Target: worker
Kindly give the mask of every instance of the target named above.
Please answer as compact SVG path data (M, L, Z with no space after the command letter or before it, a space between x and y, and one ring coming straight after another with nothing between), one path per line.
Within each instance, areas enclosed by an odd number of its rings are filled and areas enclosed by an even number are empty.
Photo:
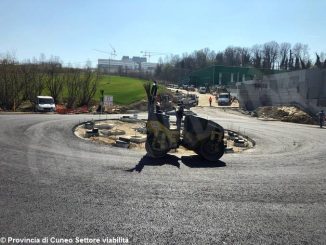
M152 97L156 97L158 87L157 89L157 83L154 79L153 84L151 89L151 93Z
M317 114L319 117L320 128L322 128L324 124L325 119L325 115L324 110L322 110Z
M181 124L184 111L184 106L182 103L179 107L179 108L176 112L176 125L178 130L182 129L181 128Z
M159 103L157 100L156 104L156 108L154 109L156 109L156 113L162 113L160 101Z
M147 115L152 115L154 113L155 107L155 103L157 91L157 83L154 79L153 85L151 86L149 99L148 104L148 110L149 114Z
M211 95L209 98L209 103L211 108L212 100Z

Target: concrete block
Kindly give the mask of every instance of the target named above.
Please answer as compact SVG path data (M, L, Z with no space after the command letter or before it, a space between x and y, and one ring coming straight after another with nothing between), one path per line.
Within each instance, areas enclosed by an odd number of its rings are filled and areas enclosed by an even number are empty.
M127 116L123 116L118 120L125 122L132 123L136 123L141 121L140 119L133 117Z
M144 136L138 135L140 136L130 136L130 142L137 143L144 143L146 141L147 137L148 136Z
M125 133L125 131L123 130L108 130L104 129L100 131L101 133L102 134L106 136L119 135L124 135Z
M84 127L84 128L89 129L93 129L94 125L94 122L90 121L89 122L85 122Z
M243 140L239 140L239 141L234 143L234 146L239 147L246 147L246 142Z
M141 128L136 128L135 130L140 133L142 134L146 134L147 130L146 127L139 127Z
M131 143L120 140L116 140L115 146L123 148L128 148L130 144Z
M233 153L234 151L232 147L226 147L225 149L225 153Z
M130 136L120 136L119 139L121 141L127 142L130 143Z
M111 129L115 126L112 124L96 124L95 127L97 127L99 129Z
M86 130L85 134L85 138L93 137L98 136L99 136L99 134L98 130L92 131L94 130Z

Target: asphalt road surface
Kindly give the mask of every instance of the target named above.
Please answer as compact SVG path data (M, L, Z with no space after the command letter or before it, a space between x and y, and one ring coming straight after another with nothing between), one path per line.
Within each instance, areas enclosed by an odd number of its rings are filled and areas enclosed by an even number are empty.
M218 163L208 163L196 156L179 158L173 155L154 161L145 157L145 153L100 145L82 140L73 135L72 128L76 123L92 116L78 115L44 115L38 114L8 115L0 115L0 237L27 238L37 238L50 237L72 239L76 237L104 239L118 237L127 238L130 244L326 244L326 130L310 125L302 125L269 121L262 121L238 114L231 114L212 108L196 108L196 112L221 124L226 128L238 130L248 135L256 141L256 147L239 154L225 154Z

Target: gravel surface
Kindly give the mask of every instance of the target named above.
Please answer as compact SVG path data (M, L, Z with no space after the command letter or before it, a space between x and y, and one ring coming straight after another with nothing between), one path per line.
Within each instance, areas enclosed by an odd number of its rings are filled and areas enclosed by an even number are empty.
M64 238L86 237L91 238L119 237L128 238L130 244L326 244L326 161L325 146L326 130L312 125L303 125L269 121L262 121L235 113L230 114L214 108L193 108L198 114L215 121L227 128L243 132L256 141L256 147L239 154L225 154L218 163L205 162L197 156L179 158L171 155L159 160L152 160L146 157L144 152L128 150L100 145L82 140L73 135L72 127L80 121L94 117L89 115L56 115L44 114L0 115L0 237L33 238L51 237Z

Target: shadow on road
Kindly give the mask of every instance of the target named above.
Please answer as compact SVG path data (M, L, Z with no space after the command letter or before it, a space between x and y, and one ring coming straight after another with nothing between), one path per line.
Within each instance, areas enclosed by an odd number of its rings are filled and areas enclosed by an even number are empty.
M180 168L180 165L179 160L181 159L173 155L167 154L167 155L161 158L152 158L146 155L141 158L141 159L135 167L131 169L125 171L132 172L134 171L141 172L145 166L157 166L170 165Z
M135 167L124 171L130 172L134 172L135 171L140 173L146 165L147 166L151 166L155 167L156 166L171 165L180 168L180 161L185 165L191 168L213 168L222 167L226 166L225 162L220 161L212 162L203 159L197 155L189 156L183 156L180 158L176 156L168 154L167 155L161 158L152 158L146 155L141 158L141 159Z
M193 155L191 156L182 156L181 159L182 163L187 166L191 168L211 168L224 167L226 166L225 162L219 160L215 162L211 162L204 159L197 155Z

